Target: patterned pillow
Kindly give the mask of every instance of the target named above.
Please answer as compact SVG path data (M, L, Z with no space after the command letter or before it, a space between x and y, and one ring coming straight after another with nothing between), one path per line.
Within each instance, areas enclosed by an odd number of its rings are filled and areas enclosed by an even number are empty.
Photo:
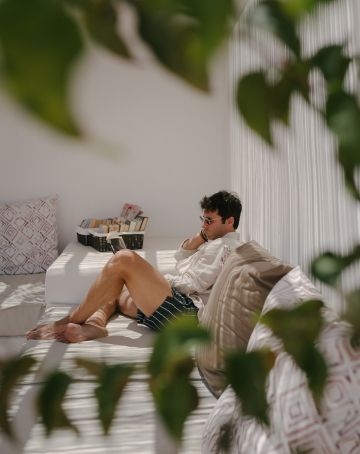
M211 330L213 335L213 340L210 346L197 346L196 351L196 358L198 366L215 395L220 396L224 389L223 376L224 366L223 362L224 354L227 349L239 346L246 347L253 329L251 317L255 312L260 312L270 291L279 280L293 268L291 266L272 256L255 241L250 241L236 249L226 261L219 276L216 281L210 295L209 300L205 308L201 324Z
M265 326L258 324L254 330L249 342L248 351L266 346L277 352L278 356L268 380L267 398L270 405L272 426L268 431L253 419L241 416L241 408L232 389L228 388L218 401L206 423L203 438L203 452L209 454L218 453L218 442L221 432L221 426L225 424L234 424L232 453L260 454L294 452L298 449L310 453L338 454L346 452L359 452L360 420L360 382L359 378L360 362L360 352L353 349L349 341L349 328L345 323L341 322L330 308L324 310L325 327L319 339L319 347L325 355L329 366L329 378L321 408L317 409L308 388L305 374L297 368L291 357L284 352L279 342ZM262 314L276 307L291 307L310 298L319 298L319 293L298 266L283 278L273 289L267 298Z
M45 272L57 257L58 253L57 247L58 243L56 216L58 195L52 197L40 199L34 201L0 205L0 274L32 274Z

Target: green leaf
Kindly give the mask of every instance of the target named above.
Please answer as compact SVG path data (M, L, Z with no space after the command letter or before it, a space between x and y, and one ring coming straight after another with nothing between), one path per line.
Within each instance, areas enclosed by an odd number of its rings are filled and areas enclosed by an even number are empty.
M263 71L258 73L252 73L245 76L238 82L237 99L238 107L249 127L259 134L266 142L272 145L272 140L270 128L271 110L272 106L271 101L271 88L267 85Z
M82 17L85 25L90 35L94 41L122 57L130 58L130 53L126 45L117 32L117 13L111 1L107 0L88 0L80 3L79 5L82 10Z
M161 417L165 426L171 435L177 440L181 440L184 424L190 413L196 409L198 405L198 397L196 389L189 381L189 375L194 366L194 362L184 358L182 363L181 361L176 362L176 368L182 372L187 369L189 374L183 375L182 373L178 376L174 373L170 375L164 374L150 380L150 389L153 395L157 410ZM191 363L191 370L189 366Z
M327 372L327 366L320 352L315 348L314 344L319 334L323 324L320 311L323 306L323 302L319 300L311 300L289 310L281 309L274 309L262 316L260 321L271 328L274 334L282 340L285 351L291 355L296 363L306 374L308 379L309 387L312 392L315 399L321 397L326 382Z
M338 137L340 146L349 151L348 159L342 163L345 167L354 165L360 163L360 145L358 142L360 135L360 111L355 96L349 94L344 92L330 94L328 98L326 108L326 119L329 129Z
M355 261L360 259L360 246L356 246L350 254L346 256L336 255L330 252L327 252L317 258L312 262L311 269L312 274L317 278L328 285L335 286L338 278L344 269L350 265Z
M229 453L233 442L234 428L233 424L227 423L226 423L221 426L220 431L217 448L217 452L222 454L226 454Z
M313 347L308 347L302 364L302 368L306 374L308 379L309 388L312 393L314 398L317 403L322 396L327 381L328 373L328 367L326 362L323 356L317 348Z
M202 44L203 54L206 61L209 59L222 43L229 35L235 23L236 17L236 8L233 0L177 0L175 3L179 4L179 10L186 13L191 19L196 21L198 25L197 31ZM168 1L174 5L173 0Z
M76 362L78 366L87 369L90 374L96 376L98 379L104 371L106 366L104 363L96 362L97 361L92 361L81 358L76 358Z
M98 401L99 407L99 418L102 424L105 434L108 434L111 424L115 414L116 407L125 387L126 386L133 371L132 367L124 365L117 365L113 366L106 366L106 367L103 373L100 377L100 386L95 391L95 395Z
M356 185L354 175L356 168L360 166L360 112L356 97L347 93L340 92L330 94L327 101L325 117L329 129L337 136L339 144L339 161L344 169L347 188L353 197L360 201L360 196L359 191Z
M289 112L291 95L295 89L294 84L288 77L284 76L272 87L271 94L271 115L280 120L288 126L289 122Z
M242 404L242 414L254 417L264 424L269 425L268 408L268 404L266 399L265 386L266 380L269 373L275 362L275 356L272 352L264 350L255 351L247 353L242 350L236 350L227 354L225 358L225 370L224 374L228 384L230 384L238 398Z
M293 92L298 92L303 96L305 100L309 102L309 90L308 77L311 66L310 62L305 60L297 60L293 62L288 62L287 66L282 73L280 80L270 87L270 113L271 117L278 118L288 126L288 119L290 106L290 102Z
M73 425L64 412L62 406L63 401L68 388L73 379L66 374L61 372L55 371L48 376L43 387L39 393L37 400L37 407L41 417L43 426L45 426L46 434L48 437L55 429L62 428L69 428L73 430L78 434L78 429Z
M200 326L194 317L182 317L162 330L156 337L152 355L148 365L148 371L150 375L150 389L154 397L156 408L170 434L177 440L181 439L184 423L191 412L196 409L198 402L197 392L189 380L189 376L194 367L194 361L189 352L190 348L195 344L206 342L210 339L210 333Z
M36 362L36 360L28 355L20 358L14 358L0 363L0 427L9 437L13 438L14 436L8 416L8 408L10 396L14 386L21 376L26 375Z
M98 402L99 419L102 425L105 434L108 434L114 417L117 405L134 369L133 367L126 365L120 365L108 366L104 363L100 363L87 360L81 358L77 358L76 361L79 366L87 369L89 373L96 376L99 383L99 385L95 390L95 395Z
M211 58L222 42L226 40L230 33L235 16L234 0L183 0L144 0L139 2L134 0L127 0L133 4L137 11L139 23L139 31L142 38L152 50L158 59L165 67L185 80L195 87L205 91L209 91L209 84L207 68Z
M342 314L342 318L352 325L353 329L354 329L354 333L352 337L352 344L355 348L359 348L360 344L360 290L357 290L345 296L348 304L347 305L346 311Z
M297 18L303 14L311 12L317 7L322 4L328 4L336 0L289 0L282 5L284 9L287 13L295 18Z
M312 64L318 67L322 72L326 81L327 81L330 92L336 92L341 90L344 78L348 68L351 59L343 56L343 48L339 45L334 45L321 48L312 59Z
M268 0L259 3L254 9L249 18L250 25L254 26L271 33L281 40L281 41L293 51L296 56L300 58L300 41L295 30L295 23L291 16L286 13L281 3L274 0Z
M150 47L159 61L168 69L195 87L205 91L209 91L209 83L205 59L201 56L201 42L197 32L196 24L177 22L167 15L159 13L157 14L148 14L142 7L141 3L137 6L139 21L139 31L142 38Z
M198 325L198 321L193 317L182 317L182 318L174 320L173 324L169 325L160 332L156 336L152 355L148 364L148 371L153 376L157 376L167 370L172 371L175 366L172 365L172 361L177 362L179 358L187 357L191 346L209 341L211 337L209 332L202 327Z
M79 56L83 46L81 36L75 23L64 11L60 1L50 0L2 0L0 4L0 42L2 58L2 76L5 88L15 99L37 116L52 126L72 136L80 135L79 129L70 111L67 99L67 85L72 67Z
M312 66L311 61L305 60L296 60L295 62L291 62L286 68L284 72L284 77L288 78L292 84L293 90L299 92L303 97L307 101L309 101L309 89L308 76Z

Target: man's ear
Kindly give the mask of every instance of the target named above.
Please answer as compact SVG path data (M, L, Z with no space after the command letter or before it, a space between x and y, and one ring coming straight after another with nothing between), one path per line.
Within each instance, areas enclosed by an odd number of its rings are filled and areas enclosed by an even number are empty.
M229 224L233 225L234 223L234 217L229 217L226 221L227 224Z

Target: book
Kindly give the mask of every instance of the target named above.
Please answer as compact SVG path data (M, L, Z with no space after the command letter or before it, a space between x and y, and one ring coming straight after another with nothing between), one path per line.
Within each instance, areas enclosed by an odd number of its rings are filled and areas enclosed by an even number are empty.
M144 231L148 221L148 217L142 217L144 218L140 228L140 231Z
M87 227L88 228L94 228L97 220L95 218L91 218L91 219Z
M102 220L96 220L94 227L95 228L99 228L99 227L102 222Z
M141 209L141 207L137 205L125 204L122 211L120 215L121 218L126 218L129 220L133 220L137 215Z
M109 244L111 249L114 254L119 251L123 249L126 249L126 247L122 237L117 235L117 233L115 232L110 232L106 239Z
M143 221L143 217L138 215L135 219L137 222L135 229L135 231L139 231L141 227L141 225Z
M85 229L88 228L89 225L91 221L91 218L87 218L84 223L82 227Z
M129 232L131 232L135 231L136 225L137 225L137 221L135 220L131 220L129 226Z
M99 233L108 233L109 231L109 226L105 225L106 224L101 224L99 227Z

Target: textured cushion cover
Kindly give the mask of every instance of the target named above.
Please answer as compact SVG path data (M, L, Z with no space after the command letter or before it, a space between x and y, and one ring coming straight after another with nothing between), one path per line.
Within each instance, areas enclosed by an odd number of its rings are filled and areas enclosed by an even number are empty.
M48 269L58 255L57 245L58 244L56 216L57 204L57 196L26 202L21 202L10 204L0 204L0 274L29 274L42 273Z
M209 347L198 347L196 351L196 358L198 365L210 387L216 395L220 396L224 389L223 377L222 372L224 368L223 361L224 353L227 349L241 346L246 348L249 339L253 329L251 317L254 313L261 311L267 296L276 283L291 270L291 266L272 256L255 241L251 241L236 249L226 262L213 288L208 302L205 309L201 325L210 328L213 334L213 341Z
M235 394L230 387L223 393L206 423L203 438L203 453L211 454L218 452L218 443L222 424L234 424L233 443L231 453L259 454L296 452L297 449L311 453L338 454L359 451L360 403L360 382L359 378L360 362L360 352L353 349L349 341L350 333L347 324L339 322L335 313L327 305L323 311L325 327L319 339L319 345L327 359L329 367L329 378L321 407L317 410L308 388L305 374L297 368L291 357L282 351L282 345L269 329L259 323L253 331L248 347L248 352L266 346L278 354L274 367L270 373L268 382L267 397L270 407L272 427L267 431L252 418L244 418L241 413L241 405L236 400ZM274 288L267 298L262 314L274 308L289 308L309 299L321 298L320 294L298 266L283 278Z

